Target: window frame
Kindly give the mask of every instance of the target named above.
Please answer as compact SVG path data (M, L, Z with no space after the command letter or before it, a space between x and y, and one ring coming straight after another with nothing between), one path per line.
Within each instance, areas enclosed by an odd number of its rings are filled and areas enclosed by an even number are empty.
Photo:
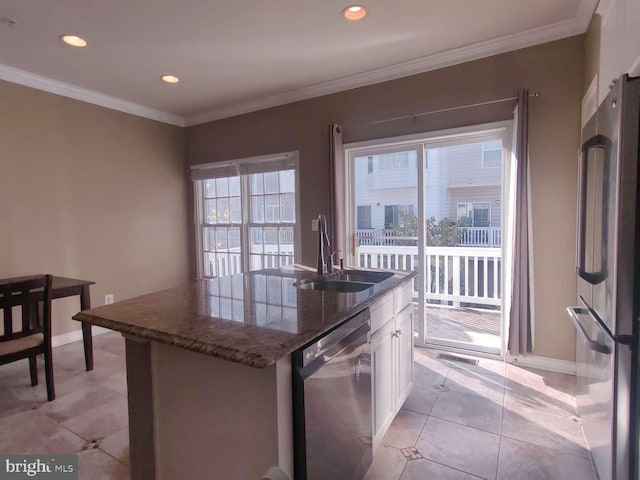
M250 264L251 253L250 248L250 237L251 227L293 227L294 263L299 263L301 256L300 178L299 159L299 151L294 151L276 154L242 158L226 161L195 165L191 166L192 172L194 203L194 219L196 262L196 279L215 278L204 273L204 236L205 228L219 226L239 226L241 239L241 271L245 273L251 271ZM294 176L295 222L267 222L259 223L251 222L251 196L249 181L251 174L283 170L294 170ZM240 178L241 220L239 224L210 224L204 222L205 207L204 186L205 178L194 178L193 171L198 169L226 171L231 173L235 170ZM278 163L282 163L285 159L291 163L290 167L273 170L273 166ZM247 166L251 171L241 173ZM233 175L225 175L217 178L229 177ZM283 256L278 251L277 256Z

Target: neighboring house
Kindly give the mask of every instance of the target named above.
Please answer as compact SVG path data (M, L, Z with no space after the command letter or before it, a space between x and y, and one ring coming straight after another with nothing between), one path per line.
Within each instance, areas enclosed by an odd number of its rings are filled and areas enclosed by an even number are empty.
M452 146L426 150L427 170L425 177L426 189L426 218L434 218L436 223L446 218L455 222L466 231L482 229L487 232L501 228L501 209L502 145L500 140ZM405 219L417 214L417 160L415 152L410 151L356 158L356 190L357 230L400 230L406 228ZM499 232L493 238L486 232L476 241L464 243L490 245L499 244Z

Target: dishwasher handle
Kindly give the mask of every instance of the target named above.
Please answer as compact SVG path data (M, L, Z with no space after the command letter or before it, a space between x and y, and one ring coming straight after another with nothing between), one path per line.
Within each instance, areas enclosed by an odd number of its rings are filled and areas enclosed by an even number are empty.
M584 326L580 320L580 315L588 316L589 312L587 309L578 307L568 307L567 311L571 319L582 339L585 345L587 345L591 350L608 355L611 354L611 348L607 345L590 338Z
M365 351L369 345L367 337L370 330L369 324L365 323L358 328L332 347L326 350L312 361L303 367L298 369L298 374L303 381L315 374L318 370L345 351L347 348L352 347L354 351L359 350Z

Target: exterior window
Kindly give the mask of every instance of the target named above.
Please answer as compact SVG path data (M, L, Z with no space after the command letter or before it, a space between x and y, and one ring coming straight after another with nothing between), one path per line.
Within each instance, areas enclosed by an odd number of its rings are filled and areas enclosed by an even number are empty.
M373 157L369 156L367 160L368 160L367 170L369 174L373 172Z
M496 140L494 141L484 142L482 145L482 168L497 168L501 167L502 163L502 140Z
M202 236L203 274L207 276L223 276L241 271L241 235L240 231L242 222L240 176L204 180L202 189L203 195L202 199L204 216L201 229Z
M399 153L384 154L380 155L378 160L378 164L380 169L389 169L408 168L409 164L408 152L397 152Z
M222 277L242 272L282 266L294 263L296 231L296 192L297 154L285 154L270 161L259 159L223 163L219 166L212 164L193 167L192 174L196 199L197 248L199 257L198 273L199 277Z
M371 206L357 206L357 229L372 229L371 216Z
M275 172L253 174L249 175L249 194L250 198L249 213L250 246L249 257L249 269L254 270L293 263L294 251L295 197L295 170L284 170Z
M386 205L385 208L385 229L394 229L403 228L405 223L405 216L413 213L413 205Z
M457 205L457 219L460 226L465 227L490 227L490 202L459 202Z
M473 203L473 227L490 227L490 204L487 202L483 202L481 203Z

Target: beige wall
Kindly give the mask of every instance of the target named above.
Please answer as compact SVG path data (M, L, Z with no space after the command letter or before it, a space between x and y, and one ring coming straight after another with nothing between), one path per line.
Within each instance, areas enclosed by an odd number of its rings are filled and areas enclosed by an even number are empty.
M115 293L115 301L178 284L188 279L188 226L186 185L184 179L185 133L182 129L6 82L0 81L0 278L38 273L48 273L96 281L91 290L93 306L102 305L106 293ZM77 298L54 301L54 334L64 333L79 327L70 317L80 309Z
M315 238L310 229L310 221L320 212L329 212L328 123L341 123L344 128L344 142L351 142L481 123L511 118L514 103L510 102L399 121L372 125L367 122L416 113L516 96L517 89L525 88L541 92L541 96L530 101L530 135L536 299L536 337L535 354L569 360L575 360L575 330L565 315L565 307L574 303L576 287L574 271L575 220L577 157L580 129L580 107L584 78L584 35L434 71L188 128L187 133L188 164L193 164L300 149L302 202L301 209L303 262L312 265L315 259Z

